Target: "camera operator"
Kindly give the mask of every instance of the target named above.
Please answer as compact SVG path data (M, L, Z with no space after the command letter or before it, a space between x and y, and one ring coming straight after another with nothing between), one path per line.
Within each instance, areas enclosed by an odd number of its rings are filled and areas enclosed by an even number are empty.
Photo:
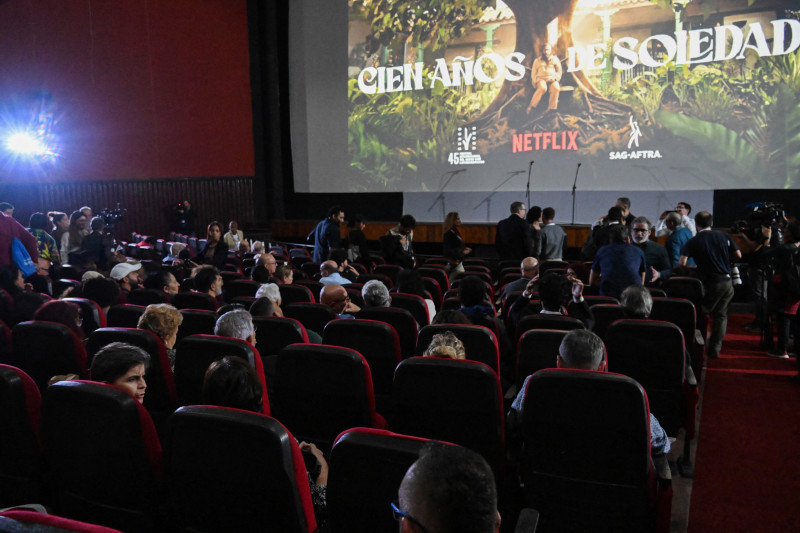
M797 320L797 312L800 305L800 255L797 250L800 245L800 222L795 221L789 224L783 232L783 243L778 246L772 246L772 227L764 226L763 233L766 239L761 254L765 262L771 262L774 266L774 273L771 280L768 293L772 308L776 309L777 337L777 345L773 351L767 352L770 356L780 358L788 358L788 343L790 331L794 335L796 343L800 338L800 327Z

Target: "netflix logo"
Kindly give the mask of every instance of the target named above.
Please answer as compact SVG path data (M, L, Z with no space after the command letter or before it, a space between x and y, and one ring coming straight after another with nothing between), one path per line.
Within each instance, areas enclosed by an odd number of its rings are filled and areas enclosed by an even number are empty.
M512 145L512 153L545 150L578 150L577 137L579 132L575 130L555 132L541 132L517 134L513 134Z

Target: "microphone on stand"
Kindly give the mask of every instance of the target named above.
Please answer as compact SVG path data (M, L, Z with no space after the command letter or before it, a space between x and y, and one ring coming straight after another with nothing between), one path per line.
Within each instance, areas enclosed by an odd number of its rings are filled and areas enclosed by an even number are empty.
M529 162L528 177L526 185L526 202L527 202L526 206L530 209L530 187L532 167L534 163L534 159Z
M582 163L578 162L577 164L575 178L573 183L572 192L572 224L575 225L575 210L576 188L578 173Z

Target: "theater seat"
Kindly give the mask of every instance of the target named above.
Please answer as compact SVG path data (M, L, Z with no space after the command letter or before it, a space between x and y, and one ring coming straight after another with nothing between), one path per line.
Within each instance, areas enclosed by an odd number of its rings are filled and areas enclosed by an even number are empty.
M14 509L0 512L0 533L47 533L68 532L91 533L121 533L119 530L97 525L65 518L51 514L46 514L34 511L22 509Z
M173 297L173 305L178 309L198 309L216 311L217 307L216 301L208 294L196 292L180 292Z
M107 323L105 314L98 304L94 301L83 298L64 298L63 300L75 303L80 309L82 321L82 329L87 336L91 334L95 329L106 327Z
M18 367L24 371L33 379L40 391L45 389L50 378L56 375L75 374L83 378L89 378L86 362L86 353L82 342L71 329L63 324L39 321L33 322L23 322L14 327L12 331L13 360Z
M180 340L191 335L200 334L212 335L219 316L213 311L202 309L181 309L180 312L183 317L182 322L178 330L177 339Z
M568 332L564 330L536 329L527 331L519 338L517 356L517 367L515 383L517 391L521 390L525 378L540 370L548 368L556 368L561 343Z
M392 326L398 334L403 358L411 357L415 355L417 336L417 324L413 317L407 310L398 308L388 307L365 307L355 316L360 319L374 320L384 322Z
M317 528L303 456L293 436L275 419L255 413L223 407L203 406L189 406L178 409L168 420L164 446L164 464L171 505L180 531L274 531L284 533L312 533Z
M144 312L147 307L143 306L130 304L118 304L110 307L108 313L106 323L108 327L117 327L136 328L138 325L138 320Z
M419 332L416 352L416 356L422 356L430 344L434 335L443 333L451 330L464 345L467 360L480 362L488 366L499 375L500 370L499 359L499 349L497 337L493 331L487 327L476 325L452 324L438 324L423 327Z
M25 372L12 366L0 365L0 508L41 501L42 466L42 454L39 434L41 399L39 390L34 382Z
M284 316L295 319L302 323L305 328L313 331L321 335L327 323L337 318L336 314L329 306L317 303L299 303L299 302L282 307Z
M158 514L161 474L161 447L152 421L146 410L130 394L110 385L87 381L62 381L48 387L43 395L42 416L42 437L45 456L51 476L50 487L56 496L56 509L59 515L78 520L93 522L126 531L154 531L160 527Z

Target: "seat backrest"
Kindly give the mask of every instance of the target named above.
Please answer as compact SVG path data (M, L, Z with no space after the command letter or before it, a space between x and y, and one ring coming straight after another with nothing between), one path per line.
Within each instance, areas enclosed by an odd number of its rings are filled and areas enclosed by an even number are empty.
M48 387L43 395L42 412L42 437L45 457L52 476L51 487L57 496L59 514L71 518L93 522L119 529L141 531L157 529L157 512L159 488L161 476L161 448L157 434L149 414L130 394L110 385L87 381L62 381Z
M235 279L230 281L226 281L223 287L224 294L226 302L231 302L234 297L245 296L254 297L257 291L261 286L261 284L255 281L242 279Z
M376 265L374 269L374 273L383 275L388 276L391 280L393 285L397 284L399 274L403 271L403 267L399 265L384 264L382 265Z
M275 388L272 392L275 417L282 421L298 439L313 442L322 449L329 449L338 433L353 427L380 427L383 421L376 415L371 374L367 361L355 350L341 347L309 344L296 344L284 348L278 356L276 363Z
M704 294L704 288L701 280L697 278L680 276L673 276L664 281L663 288L669 298L684 298L690 300L695 306L696 310L701 310Z
M83 330L88 337L95 329L106 327L107 323L105 314L98 304L94 301L83 298L63 298L64 301L72 302L79 306L81 314Z
M332 532L371 533L382 531L396 531L397 525L387 502L396 500L400 485L408 468L419 458L419 454L427 439L398 434L387 431L367 428L353 428L339 435L331 451L329 463L330 469L327 492L328 520Z
M525 332L518 341L517 352L516 391L521 390L525 378L540 370L548 368L556 368L560 345L567 333L567 330L533 329Z
M576 318L567 316L543 314L538 313L525 316L517 323L516 334L518 338L526 331L533 329L557 329L569 331L576 329L585 329L583 322Z
M686 348L691 354L694 344L696 323L696 310L694 304L689 300L681 298L668 298L654 297L652 310L649 319L673 323L680 328L683 334Z
M617 299L611 296L595 295L585 295L584 298L589 306L592 307L599 304L618 304L619 302Z
M144 306L129 304L117 304L109 308L106 323L107 327L121 327L136 328L138 324L138 320L147 308Z
M202 387L205 374L211 363L226 356L237 356L247 361L254 369L263 389L263 404L264 414L270 415L270 406L262 362L259 352L248 341L226 337L210 335L193 335L180 340L176 346L175 370L174 374L179 403L183 405L197 405L202 403Z
M309 343L308 336L305 328L300 322L295 319L284 317L263 317L257 316L252 318L256 331L257 346L259 347L259 352L264 356L277 355L286 346L296 343Z
M442 303L441 310L458 310L462 307L459 299L454 297L449 297L444 299Z
M200 334L213 335L216 322L219 317L214 311L197 309L181 309L180 312L183 318L181 325L179 326L177 339L179 340L191 335Z
M524 442L521 475L525 488L526 506L539 510L543 523L558 531L596 530L601 523L604 531L653 531L654 476L650 456L650 436L647 397L639 384L627 377L601 372L556 369L538 371L528 382L523 403L522 434ZM580 498L580 505L576 505L576 497Z
M153 304L168 303L163 292L155 289L150 289L138 288L130 291L127 297L127 302L136 305L145 306Z
M306 287L311 293L313 297L313 302L319 303L320 295L322 288L323 290L324 285L315 279L308 279L306 280L295 280L293 285Z
M421 327L430 324L431 317L429 315L427 305L422 297L417 295L402 293L394 293L391 295L392 299L390 306L393 307L405 309L410 312L417 322Z
M403 358L412 357L415 353L417 337L417 327L413 315L404 309L389 307L365 307L357 314L357 318L384 322L392 326L398 335L401 348L401 353Z
M11 353L12 349L11 344L11 329L0 319L0 363L6 363L11 362Z
M482 362L499 375L499 346L497 337L491 329L478 325L450 324L437 324L423 327L419 332L417 344L416 355L421 357L430 344L434 335L443 333L451 330L464 345L467 360Z
M443 295L442 289L439 284L438 281L433 278L427 277L423 277L423 282L425 289L431 296L431 298L434 303L436 309L441 310Z
M295 319L302 323L306 328L321 334L326 324L332 320L337 318L336 314L329 306L316 303L294 303L287 306L282 306L284 316Z
M360 289L350 288L346 288L347 293L351 300L351 302L360 308L364 307L365 305L362 294Z
M497 477L502 468L504 457L504 429L503 402L497 376L494 371L482 363L471 361L416 357L402 361L396 369L392 392L393 409L389 429L399 433L420 437L447 441L467 447L481 454L492 467Z
M303 455L291 434L275 419L255 413L230 408L211 406L187 406L179 409L169 418L165 435L164 452L165 479L169 490L171 506L179 529L183 531L249 531L259 524L258 529L291 533L311 533L317 528Z
M686 414L682 407L685 375L685 356L683 335L678 327L671 323L649 320L624 319L614 322L608 329L605 340L608 356L608 370L631 377L643 386L649 398L651 412L656 416L668 435L675 436L682 425Z
M387 288L391 290L394 285L390 277L386 275L382 274L360 274L357 278L356 282L364 284L368 281L373 280L377 280L382 282Z
M41 398L39 390L33 380L23 371L14 367L0 364L0 443L0 508L23 504L41 500L42 464L41 447L39 437Z
M360 353L368 363L372 378L375 395L379 405L379 412L388 404L395 367L402 360L401 349L397 333L392 326L384 322L361 319L340 319L329 322L324 329L323 338L323 344L350 348Z
M157 419L156 412L164 417L175 409L177 405L177 395L174 380L166 347L161 339L151 331L129 328L102 328L94 331L88 340L86 346L88 366L90 367L94 356L100 349L112 342L123 342L141 348L150 355L150 365L145 376L147 387L144 404L153 417Z
M439 268L422 267L416 270L424 277L428 277L436 280L439 284L441 290L443 291L449 288L449 278L446 271Z
M295 303L312 303L316 301L315 297L309 288L302 285L294 284L291 285L283 284L278 285L281 298L281 305L283 309L288 305Z
M215 299L208 294L196 292L187 292L181 291L173 297L173 305L178 309L199 309L215 311L217 307Z
M605 339L608 328L611 324L617 320L624 319L626 316L625 309L619 304L597 304L591 307L593 317L595 321L593 327L593 332L598 335L601 339Z
M33 379L40 391L45 389L50 378L56 375L63 375L73 373L83 378L89 378L86 363L86 354L83 344L73 331L63 324L38 321L34 322L23 322L15 326L12 332L12 359L17 367L23 370Z
M69 532L92 533L121 533L119 530L66 518L50 514L44 514L36 511L18 508L0 512L0 531L4 533L21 533L25 532L38 533L56 533Z

